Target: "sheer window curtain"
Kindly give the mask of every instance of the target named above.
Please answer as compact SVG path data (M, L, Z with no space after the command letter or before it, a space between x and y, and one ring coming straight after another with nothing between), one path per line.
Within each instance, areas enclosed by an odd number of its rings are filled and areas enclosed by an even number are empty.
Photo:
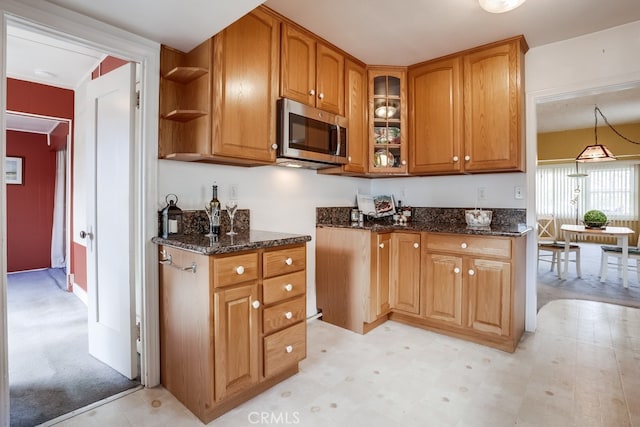
M589 174L585 177L569 177L576 172L575 163L552 165L539 165L536 177L537 181L536 206L537 214L552 214L562 221L581 224L580 220L586 211L596 209L603 211L610 220L637 220L639 205L638 195L639 165L620 161L610 163L586 164L580 165L580 171Z
M51 247L51 268L62 268L66 267L66 210L66 199L65 195L66 179L66 148L56 152L56 168L54 202L53 221Z

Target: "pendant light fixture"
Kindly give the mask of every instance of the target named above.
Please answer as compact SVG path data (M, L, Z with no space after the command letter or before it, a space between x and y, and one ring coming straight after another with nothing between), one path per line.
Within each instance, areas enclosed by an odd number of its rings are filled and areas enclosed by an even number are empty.
M514 9L523 4L527 0L479 0L479 5L486 11L492 13L501 13L509 11Z
M640 142L633 141L624 136L613 127L602 112L597 105L594 108L595 123L594 126L594 144L588 146L577 156L576 161L579 162L593 162L612 161L617 159L606 146L598 143L598 114L600 114L609 128L610 128L619 136L625 140L634 144L640 144Z

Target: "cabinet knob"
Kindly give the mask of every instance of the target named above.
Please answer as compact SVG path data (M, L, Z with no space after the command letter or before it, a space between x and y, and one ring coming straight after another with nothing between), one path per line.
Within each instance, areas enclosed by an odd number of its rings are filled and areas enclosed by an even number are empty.
M272 149L275 150L279 147L278 146L276 143L273 143L271 146Z
M468 274L470 275L468 276L473 276L475 273L473 269L469 269Z
M237 274L240 275L244 274L245 270L246 269L242 266L238 266L237 268L236 266L236 270L235 268Z
M348 162L351 162L352 161L352 157L350 156L348 156Z
M413 244L413 247L417 249L418 247L419 249L419 242L418 244L417 242Z
M285 318L289 320L292 319L293 315L292 312L288 311L290 312L286 312L285 314Z
M309 95L314 96L316 92L314 91L316 90L312 89L309 91Z
M471 156L467 155L464 157L464 160L468 162L469 160L470 162L470 157Z
M401 163L402 165L406 165L406 160L402 160Z
M252 307L255 309L258 309L260 306L261 305L259 301L258 300L254 300L252 303Z
M324 95L323 93L319 93L318 98L322 100L323 98L324 100Z
M285 263L289 266L291 266L293 263L293 261L291 257L288 257L285 261Z
M460 268L456 267L455 266L454 270L453 270L455 274L459 274L460 272Z
M467 243L463 243L460 245L462 249L466 249L468 247Z
M384 243L380 243L379 246L379 248L383 249L385 247Z
M454 156L452 160L454 161L452 162L457 162L459 161L459 157L458 156Z
M290 292L293 290L293 286L292 284L288 284L284 286L285 291Z
M293 346L289 345L285 347L286 354L287 353L291 353L293 350Z

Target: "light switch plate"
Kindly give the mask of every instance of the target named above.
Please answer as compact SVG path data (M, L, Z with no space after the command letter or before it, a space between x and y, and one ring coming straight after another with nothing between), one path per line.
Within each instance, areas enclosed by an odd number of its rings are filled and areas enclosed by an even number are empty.
M523 190L521 186L515 186L514 189L514 198L517 199L522 199L524 198L523 194Z

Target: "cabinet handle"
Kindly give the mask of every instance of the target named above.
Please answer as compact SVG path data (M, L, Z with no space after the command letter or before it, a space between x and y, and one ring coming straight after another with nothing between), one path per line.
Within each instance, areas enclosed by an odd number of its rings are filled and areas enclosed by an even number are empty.
M315 91L316 90L312 89L309 91L309 95L313 96L315 95Z
M460 269L457 267L455 267L453 271L454 271L455 274L459 274L460 273Z
M413 247L417 249L418 247L419 249L419 245L417 242L413 244Z
M463 243L460 245L462 249L466 249L468 247L467 243Z
M292 284L288 284L284 286L285 291L290 292L293 290L293 286Z
M286 354L287 353L291 353L293 350L293 346L289 345L285 347Z
M453 158L453 162L457 162L459 161L459 157L458 156L454 156Z
M469 269L468 274L471 276L473 276L475 273L473 269Z
M288 311L290 312L286 312L285 314L285 318L289 320L292 319L293 315L292 312Z
M255 309L258 309L260 306L261 305L259 301L258 300L254 300L252 303L252 307Z
M379 248L383 249L385 247L384 243L380 243L379 246Z
M272 149L275 150L279 147L278 146L276 143L273 143L271 146Z
M464 157L464 160L468 162L469 160L470 162L470 157L471 156L467 155Z
M245 270L246 269L242 266L237 266L235 270L238 275L240 275L244 274Z
M291 257L288 257L285 261L285 263L289 266L291 266L293 263L293 261Z
M319 93L318 97L320 98L318 99L322 99L320 100L324 99L324 95L323 93Z

